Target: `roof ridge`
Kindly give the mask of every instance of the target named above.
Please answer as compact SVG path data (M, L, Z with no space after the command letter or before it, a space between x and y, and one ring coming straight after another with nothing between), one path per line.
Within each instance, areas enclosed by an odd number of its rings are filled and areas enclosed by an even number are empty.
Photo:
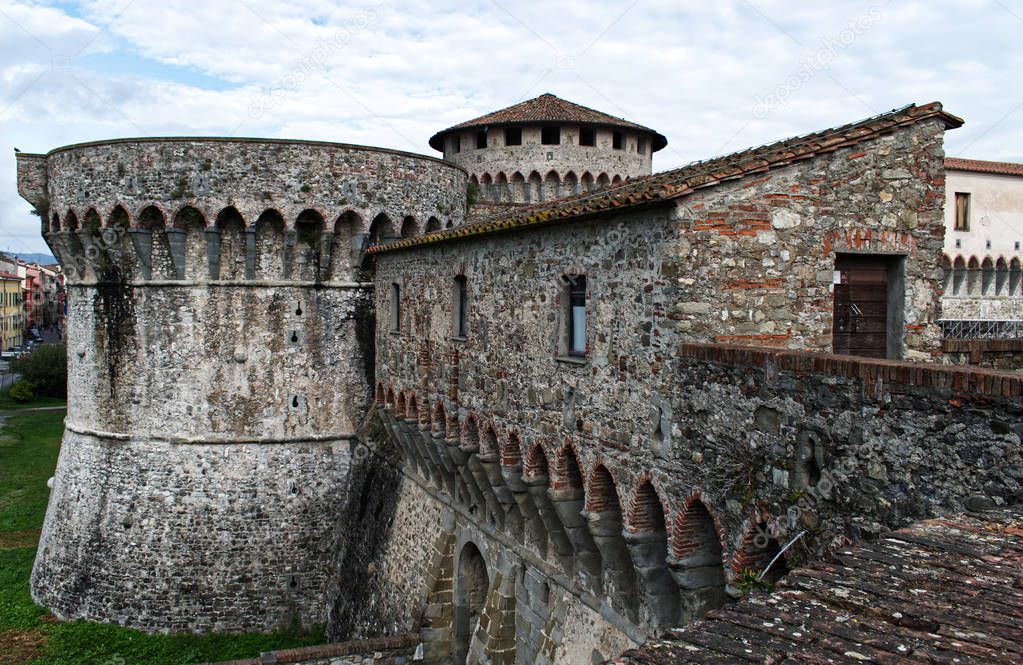
M946 169L963 170L982 173L988 173L1006 175L1023 175L1023 163L1002 161L984 160L956 157L946 157L944 161Z

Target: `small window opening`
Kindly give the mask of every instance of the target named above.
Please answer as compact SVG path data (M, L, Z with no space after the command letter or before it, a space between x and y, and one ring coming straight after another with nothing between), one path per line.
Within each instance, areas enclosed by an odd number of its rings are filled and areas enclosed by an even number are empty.
M293 330L291 334L291 335L290 339L292 343L297 343L298 341L298 336L297 331Z
M622 150L624 145L624 140L622 132L614 131L612 134L612 148L616 150Z
M452 153L459 153L461 150L461 135L456 135L452 137Z
M505 146L518 146L522 144L522 129L518 127L513 128L505 128Z
M296 395L292 397L292 407L294 408L298 408L299 406L299 397Z
M595 129L584 127L580 129L579 142L579 146L595 146Z
M300 303L298 303L296 308L295 313L297 316L301 316L303 312L302 308Z
M543 127L541 130L541 142L545 145L556 145L560 144L560 136L561 132L560 127L556 126L551 127Z
M459 275L454 278L453 318L454 328L454 336L461 338L467 337L468 300L467 281L465 275Z
M646 154L647 150L647 139L642 137L637 140L637 153L642 154Z
M476 149L482 149L487 148L488 143L487 140L487 130L481 130L476 133Z
M397 333L400 329L400 286L396 283L392 283L390 291L391 300L390 305L390 330Z
M957 192L955 195L955 224L954 229L958 231L969 231L970 201L970 194Z
M585 356L586 350L586 277L582 275L572 275L567 277L568 281L568 310L567 314L568 328L568 354L572 356Z

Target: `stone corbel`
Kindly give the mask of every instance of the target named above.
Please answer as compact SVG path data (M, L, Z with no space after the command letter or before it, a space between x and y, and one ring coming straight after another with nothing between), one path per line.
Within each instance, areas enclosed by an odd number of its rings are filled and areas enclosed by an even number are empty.
M151 279L152 265L151 259L152 245L152 232L146 229L136 228L131 228L129 232L138 262L140 272L142 279L147 280Z

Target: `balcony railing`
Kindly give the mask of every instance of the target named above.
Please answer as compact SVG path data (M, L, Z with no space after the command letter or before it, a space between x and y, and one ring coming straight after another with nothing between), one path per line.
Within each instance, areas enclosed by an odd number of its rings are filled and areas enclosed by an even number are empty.
M1018 339L1023 338L1023 321L1019 320L943 320L939 322L945 339Z

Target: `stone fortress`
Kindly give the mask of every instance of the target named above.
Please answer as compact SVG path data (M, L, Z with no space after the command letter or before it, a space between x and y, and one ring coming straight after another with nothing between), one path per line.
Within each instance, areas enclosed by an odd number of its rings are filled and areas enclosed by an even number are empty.
M905 107L869 119L651 175L651 155L667 141L645 127L545 95L438 133L430 142L446 160L376 148L306 141L200 138L114 140L17 155L19 191L42 215L42 232L68 274L69 403L66 430L31 583L33 597L61 618L89 618L154 631L248 631L324 623L332 641L390 635L429 663L599 663L742 595L762 570L768 581L843 544L968 505L1011 505L1023 498L1021 375L944 363L940 324L945 186L943 133L963 123L936 103Z

